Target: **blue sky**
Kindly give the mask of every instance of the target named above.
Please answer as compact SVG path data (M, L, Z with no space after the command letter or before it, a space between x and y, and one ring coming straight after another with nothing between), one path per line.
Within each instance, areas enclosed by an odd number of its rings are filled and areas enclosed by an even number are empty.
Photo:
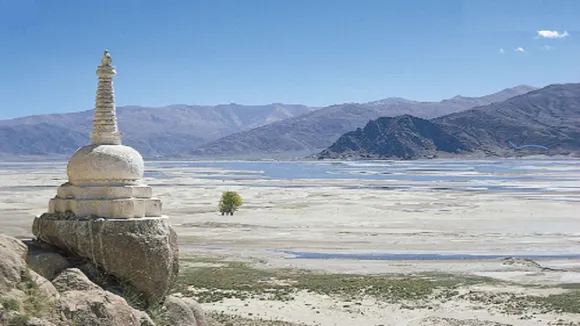
M207 0L0 0L0 119L35 114L92 110L96 85L95 71L104 48L108 48L118 72L115 82L117 105L162 106L172 104L217 104L224 103L263 104L276 102L297 103L320 106L346 102L365 102L393 96L419 100L439 100L457 95L478 96L521 84L543 86L553 83L578 82L580 78L580 19L580 1L575 0Z

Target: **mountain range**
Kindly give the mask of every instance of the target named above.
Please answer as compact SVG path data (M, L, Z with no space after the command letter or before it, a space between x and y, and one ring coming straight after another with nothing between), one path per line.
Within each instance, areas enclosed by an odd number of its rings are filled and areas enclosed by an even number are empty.
M410 115L404 115L393 117L384 117L368 122L366 126L344 134L332 145L316 156L320 159L412 159L442 157L461 155L496 156L500 157L541 154L548 155L580 155L580 84L550 85L506 100L428 120Z
M146 158L233 158L243 156L256 158L270 156L285 157L315 153L331 145L344 133L364 125L369 121L380 117L407 114L428 119L502 101L535 90L530 86L519 86L481 97L466 97L458 96L438 102L421 102L398 98L391 98L365 103L348 103L319 108L300 105L275 104L256 106L247 106L235 104L208 106L173 105L159 108L129 106L117 108L119 127L124 134L123 143L138 149ZM89 142L89 133L92 126L93 110L83 112L29 116L8 120L0 120L0 156L34 156L69 155L80 146Z
M378 101L366 103L350 103L330 106L305 114L266 125L246 131L236 133L203 145L191 153L196 156L207 157L227 157L243 155L247 157L260 157L266 155L272 155L301 156L317 152L329 146L344 133L363 126L369 121L380 117L407 114L424 118L432 118L455 112L467 110L474 107L502 101L535 89L530 86L519 86L481 97L464 97L458 96L438 102L420 102L397 98L390 98Z
M174 105L158 108L151 108L132 106L118 107L117 112L119 127L124 134L123 143L136 148L146 157L173 157L181 153L188 152L202 144L236 132L250 129L310 112L317 108L300 105L275 104L255 106L247 106L235 104L212 106L198 106ZM82 112L28 116L9 120L0 120L0 153L16 155L34 155L71 154L79 147L89 142L89 134L92 127L93 109Z

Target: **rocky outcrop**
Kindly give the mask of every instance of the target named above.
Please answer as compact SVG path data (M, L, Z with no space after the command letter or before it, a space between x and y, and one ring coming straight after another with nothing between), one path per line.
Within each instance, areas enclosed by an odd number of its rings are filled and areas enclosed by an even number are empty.
M168 296L164 304L167 311L167 318L171 326L210 326L200 305L194 300L187 298L182 298L174 296ZM194 324L190 323L195 320Z
M401 116L393 118L382 118L369 122L365 128L343 134L334 144L314 157L321 159L416 159L455 156L463 154L478 157L507 157L533 155L547 155L580 156L580 84L563 84L549 86L500 102L429 120L425 120L412 116Z
M61 249L65 250L72 255L84 258L95 265L122 281L130 284L141 294L145 300L151 303L162 302L178 274L178 250L176 234L170 225L168 218L110 219L65 219L61 216L50 214L45 214L34 219L33 226L33 233L40 240Z
M65 257L55 248L29 241L25 243L11 237L0 235L0 298L0 325L53 326L85 325L104 326L181 326L205 326L209 325L203 312L197 303L190 299L170 296L154 315L162 323L158 324L139 306L140 302L132 302L120 295L107 290L90 279L80 268L72 267L77 265L86 269L90 262L84 262L75 257ZM38 274L27 265L27 259L38 270L44 274ZM52 277L51 283L46 277Z
M57 303L56 307L64 318L76 325L93 325L97 326L116 325L129 325L133 326L150 325L155 325L147 315L147 317L130 306L125 299L120 296L104 290L92 282L78 269L66 269L56 277L53 283L60 292L60 297Z
M453 153L461 153L469 148L443 127L426 120L408 115L392 118L386 117L371 121L363 128L344 134L330 147L318 155L318 159L348 159L352 158L381 159L395 158L400 159L434 158L440 152Z
M0 291L6 291L7 289L14 288L16 284L21 283L28 270L25 260L27 253L27 249L26 245L17 239L0 234Z

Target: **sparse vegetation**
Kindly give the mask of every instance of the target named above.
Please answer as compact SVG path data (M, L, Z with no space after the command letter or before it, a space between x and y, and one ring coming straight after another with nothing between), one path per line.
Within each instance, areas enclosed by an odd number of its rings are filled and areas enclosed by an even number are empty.
M165 307L161 305L157 304L153 305L152 305L147 308L146 313L149 315L156 326L171 326L170 323L167 313L167 311Z
M370 275L326 274L294 269L264 269L256 268L244 262L220 261L212 258L184 259L187 267L182 270L176 291L195 298L201 302L217 302L227 298L285 301L292 300L298 291L304 291L341 297L346 301L352 301L354 305L364 297L371 297L384 302L401 304L401 308L412 309L429 307L436 303L451 300L465 300L510 314L524 314L529 311L548 312L580 313L580 291L574 288L563 293L544 296L509 293L493 293L467 290L469 286L480 284L497 284L502 282L484 277L451 275L447 274L389 275Z
M50 315L55 303L53 299L48 297L42 292L30 273L25 273L22 277L22 282L17 284L18 289L25 293L26 296L22 302L12 299L4 299L0 302L5 310L19 312L16 314L12 315L10 319L6 321L8 326L24 326L34 317L42 318Z
M0 299L0 305L4 307L7 311L16 311L20 310L20 304L17 300L13 299L9 298L11 299L3 298L5 299Z
M233 215L243 203L241 196L237 192L231 191L223 192L218 206L219 212L223 215Z
M20 314L16 315L9 320L8 321L7 325L10 326L26 326L30 320L32 318L28 315L18 315Z
M217 313L207 313L208 317L217 322L223 325L230 326L306 326L303 324L298 324L281 321L265 320L261 318L243 318L239 316L236 316L222 312Z
M424 275L410 276L388 275L370 275L366 276L345 274L322 274L309 271L288 269L276 270L268 270L251 267L248 263L224 261L220 266L200 267L189 267L182 271L179 282L181 290L195 297L201 302L212 302L234 297L242 299L251 298L257 298L286 301L291 300L296 291L302 290L322 294L342 296L348 299L357 299L368 295L387 302L401 302L409 300L421 300L436 297L452 296L456 294L455 289L461 285L485 282L487 278L465 277L451 277L444 275ZM190 287L197 290L191 292Z

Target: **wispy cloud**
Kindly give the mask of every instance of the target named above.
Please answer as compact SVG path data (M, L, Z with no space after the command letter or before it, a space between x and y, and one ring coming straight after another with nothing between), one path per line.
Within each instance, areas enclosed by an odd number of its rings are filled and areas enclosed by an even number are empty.
M555 47L548 45L544 45L543 49L546 51L550 51L555 49Z
M506 51L502 48L501 47L498 51L499 54L504 54L505 52Z
M565 31L562 33L561 33L557 31L544 30L540 30L538 31L537 32L537 37L553 39L560 38L564 38L570 35L567 33L569 32Z
M521 47L518 47L514 49L515 52L524 53L527 51L525 49Z

